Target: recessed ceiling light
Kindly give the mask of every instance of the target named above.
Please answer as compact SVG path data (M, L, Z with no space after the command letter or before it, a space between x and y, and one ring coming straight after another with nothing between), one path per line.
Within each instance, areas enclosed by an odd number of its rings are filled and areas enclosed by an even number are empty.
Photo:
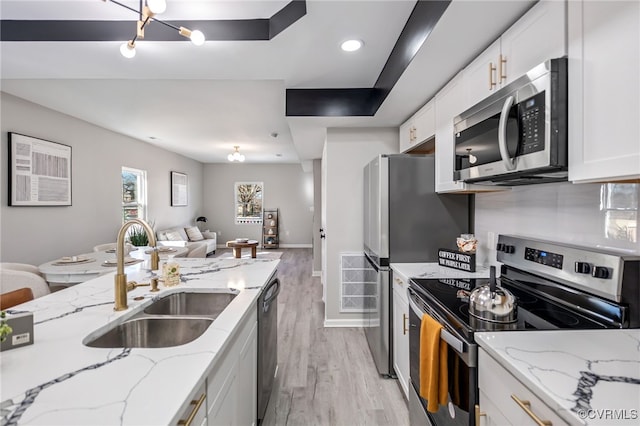
M349 52L357 51L358 50L362 47L364 43L360 40L352 39L353 40L348 40L344 41L341 45L342 50Z

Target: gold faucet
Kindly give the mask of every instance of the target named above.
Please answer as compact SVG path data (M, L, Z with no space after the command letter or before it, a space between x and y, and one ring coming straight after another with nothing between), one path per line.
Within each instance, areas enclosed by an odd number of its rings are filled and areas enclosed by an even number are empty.
M115 282L115 302L114 311L120 311L128 309L127 298L127 277L124 271L124 246L126 234L129 227L136 224L142 226L146 233L149 241L149 246L153 248L150 256L151 260L151 270L157 270L159 263L159 256L156 247L156 241L155 234L150 226L144 221L140 219L131 219L122 226L118 234L116 246L117 270L114 280Z

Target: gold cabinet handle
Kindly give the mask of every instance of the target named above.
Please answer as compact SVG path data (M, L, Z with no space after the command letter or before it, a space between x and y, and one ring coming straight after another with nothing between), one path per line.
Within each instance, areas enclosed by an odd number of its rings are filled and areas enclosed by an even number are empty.
M480 411L480 407L479 404L475 404L475 422L476 426L480 426L480 417L486 417L486 413Z
M408 319L407 315L403 313L403 335L406 335L408 331L406 324L407 319Z
M506 80L507 76L506 75L506 64L507 60L506 57L500 54L499 59L499 75L500 81L505 80Z
M494 90L492 89L496 86L496 82L494 81L493 74L494 74L496 70L496 66L492 63L494 62L490 62L489 65L489 90Z
M206 397L206 393L203 393L199 399L197 400L193 400L191 401L191 405L195 405L194 409L192 411L188 417L187 420L182 420L178 421L178 425L190 426L194 419L197 413L200 408Z
M525 400L521 400L516 396L512 393L511 397L527 414L538 426L552 426L552 422L548 420L541 420L531 409L531 405L529 401Z

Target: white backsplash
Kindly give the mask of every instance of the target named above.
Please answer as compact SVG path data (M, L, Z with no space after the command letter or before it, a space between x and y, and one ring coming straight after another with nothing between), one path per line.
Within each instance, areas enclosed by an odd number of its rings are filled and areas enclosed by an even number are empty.
M495 246L498 234L512 234L611 250L640 255L640 248L638 226L640 201L640 184L573 184L568 183L546 184L516 187L508 191L476 194L475 223L475 233L478 240L477 259L479 264L495 264L496 255Z

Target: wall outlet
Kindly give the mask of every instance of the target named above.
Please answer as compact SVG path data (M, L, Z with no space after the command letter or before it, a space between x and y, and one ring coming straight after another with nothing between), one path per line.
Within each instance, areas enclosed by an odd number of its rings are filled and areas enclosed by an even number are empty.
M222 232L220 231L218 231L217 234L218 236L222 236Z

